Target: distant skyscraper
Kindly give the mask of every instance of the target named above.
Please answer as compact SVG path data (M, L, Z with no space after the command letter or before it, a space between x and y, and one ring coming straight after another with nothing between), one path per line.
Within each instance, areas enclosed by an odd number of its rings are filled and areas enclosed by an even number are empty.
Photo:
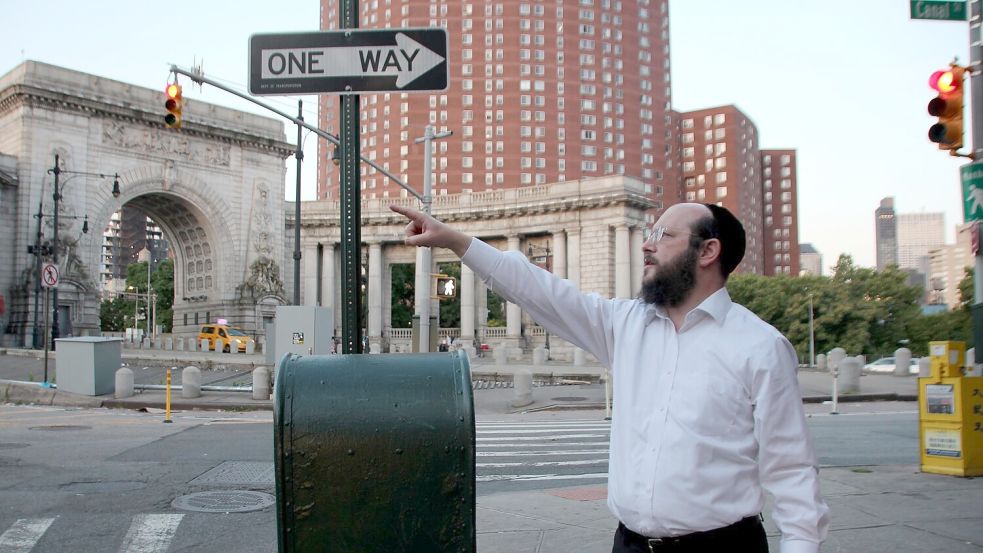
M820 276L823 274L822 267L822 255L811 243L804 243L799 245L800 275L813 275Z
M898 265L897 225L894 207L894 197L886 197L881 200L880 205L875 211L875 220L876 262L878 270L884 270L890 265Z
M929 281L930 303L946 303L950 309L958 306L960 300L958 287L965 275L966 268L972 268L975 262L971 246L971 225L961 225L957 227L956 244L947 245L929 252L931 263L931 271Z
M928 255L931 250L941 248L945 243L944 220L944 213L902 213L897 215L897 252L898 266L903 269L914 269L927 276L931 273L931 267Z

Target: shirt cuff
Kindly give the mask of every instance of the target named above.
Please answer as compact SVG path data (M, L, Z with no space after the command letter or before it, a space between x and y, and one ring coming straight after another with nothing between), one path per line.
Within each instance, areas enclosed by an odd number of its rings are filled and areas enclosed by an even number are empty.
M461 260L466 265L472 269L480 278L484 278L490 275L499 262L498 257L503 253L490 245L476 238L472 238L468 248Z
M818 543L805 540L794 539L792 540L782 540L780 546L780 553L818 553L820 549L820 544Z

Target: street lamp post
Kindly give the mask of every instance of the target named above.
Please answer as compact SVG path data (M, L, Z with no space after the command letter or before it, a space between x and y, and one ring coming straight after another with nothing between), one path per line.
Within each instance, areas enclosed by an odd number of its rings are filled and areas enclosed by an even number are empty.
M810 352L810 368L815 368L814 329L813 295L810 292L809 297L809 320Z
M551 249L548 240L545 247L539 246L529 245L527 249L527 257L535 263L538 264L539 259L543 259L543 268L548 271L552 271L551 266ZM544 328L545 341L546 357L547 361L551 359L550 346L550 332ZM533 256L534 250L541 250L545 253L543 256Z
M103 178L113 178L114 180L112 192L113 196L118 198L120 194L119 179L118 172L113 175L98 173L65 170L60 167L59 155L55 154L55 166L47 172L54 175L53 200L54 204L53 219L52 262L56 265L58 264L59 246L58 228L59 208L62 190L59 185L59 178L62 173L73 175L98 177ZM51 339L52 349L54 349L55 340L59 337L60 333L58 288L56 285L53 289L53 319L51 329Z

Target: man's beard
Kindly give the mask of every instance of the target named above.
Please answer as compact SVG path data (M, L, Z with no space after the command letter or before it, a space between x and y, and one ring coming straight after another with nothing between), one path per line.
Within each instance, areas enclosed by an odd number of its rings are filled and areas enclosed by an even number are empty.
M698 255L696 248L688 247L686 251L680 254L673 260L663 266L655 266L656 272L654 277L643 282L641 292L642 301L662 307L676 307L683 302L695 286L695 275Z

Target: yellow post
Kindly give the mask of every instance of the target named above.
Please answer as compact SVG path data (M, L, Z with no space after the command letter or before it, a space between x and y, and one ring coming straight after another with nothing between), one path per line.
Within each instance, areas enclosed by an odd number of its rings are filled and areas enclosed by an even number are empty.
M172 422L170 414L171 392L172 369L168 368L166 371L166 389L165 412L165 418L164 423L170 423Z

